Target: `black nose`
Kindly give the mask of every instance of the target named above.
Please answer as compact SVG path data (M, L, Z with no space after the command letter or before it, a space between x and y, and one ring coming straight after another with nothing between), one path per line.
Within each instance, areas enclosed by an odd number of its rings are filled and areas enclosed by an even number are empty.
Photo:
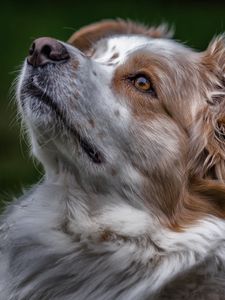
M65 46L56 40L52 38L44 37L35 40L32 44L30 49L29 50L29 55L27 59L28 63L35 67L42 66L46 64L51 63L61 62L69 59L69 55Z

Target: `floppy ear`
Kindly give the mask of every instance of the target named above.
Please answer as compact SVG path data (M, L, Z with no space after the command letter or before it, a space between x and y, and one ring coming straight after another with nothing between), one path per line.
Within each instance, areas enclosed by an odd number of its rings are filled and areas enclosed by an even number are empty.
M92 45L94 43L100 39L106 37L115 35L128 34L138 34L148 36L154 38L167 38L172 37L172 29L171 31L165 23L161 25L156 27L148 27L136 23L131 21L125 21L120 19L118 20L106 20L89 25L82 28L78 31L73 34L68 41L71 44L82 51L87 51Z
M190 141L188 174L189 178L188 183L188 191L191 196L192 201L186 201L184 207L188 208L189 213L192 217L194 210L198 218L203 216L210 215L225 219L225 36L219 36L211 42L206 51L200 54L200 63L199 67L200 75L200 79L198 84L200 93L203 100L199 105L197 114L191 125L190 135L191 139Z
M207 50L202 54L201 67L203 86L203 92L205 100L205 104L198 114L194 123L192 134L192 148L190 152L195 153L194 157L190 158L193 163L192 173L199 178L208 178L223 181L225 180L225 36L223 35L214 39L210 44Z

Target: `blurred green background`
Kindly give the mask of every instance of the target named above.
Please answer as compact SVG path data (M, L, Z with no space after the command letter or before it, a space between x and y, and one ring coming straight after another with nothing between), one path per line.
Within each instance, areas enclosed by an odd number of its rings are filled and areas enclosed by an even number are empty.
M51 36L65 41L79 27L104 18L126 18L150 24L158 24L163 21L175 26L176 30L175 38L184 42L190 46L201 50L205 48L210 40L214 35L225 31L225 2L213 1L149 1L145 0L131 1L88 1L65 0L45 1L41 0L35 1L11 1L1 2L0 9L0 103L0 198L0 207L7 200L21 193L23 187L27 187L41 178L42 171L40 166L31 158L26 140L20 132L20 124L16 114L16 106L12 87L10 92L10 88L27 53L29 46L34 38L41 36Z

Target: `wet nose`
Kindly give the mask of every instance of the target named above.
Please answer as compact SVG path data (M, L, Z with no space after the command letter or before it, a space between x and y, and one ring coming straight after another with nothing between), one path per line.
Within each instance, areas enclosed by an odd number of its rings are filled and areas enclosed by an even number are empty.
M61 62L65 61L69 59L69 54L65 46L56 40L52 38L46 37L42 37L35 40L34 41L31 46L29 50L29 55L27 59L28 63L35 67L42 66L49 63L54 63Z

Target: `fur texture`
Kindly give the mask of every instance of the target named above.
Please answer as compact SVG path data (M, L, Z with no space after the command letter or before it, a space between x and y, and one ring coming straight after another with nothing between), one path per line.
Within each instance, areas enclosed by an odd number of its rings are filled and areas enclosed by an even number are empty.
M17 93L19 107L28 131L33 153L43 165L46 173L41 183L34 187L10 205L2 216L0 226L0 300L97 300L145 300L156 299L221 300L225 298L225 168L224 135L225 117L224 113L225 89L225 45L223 36L214 39L206 51L199 53L170 39L171 34L165 26L149 28L120 20L102 22L85 27L73 35L65 46L70 56L69 60L62 64L49 64L35 68L25 62L20 76Z

